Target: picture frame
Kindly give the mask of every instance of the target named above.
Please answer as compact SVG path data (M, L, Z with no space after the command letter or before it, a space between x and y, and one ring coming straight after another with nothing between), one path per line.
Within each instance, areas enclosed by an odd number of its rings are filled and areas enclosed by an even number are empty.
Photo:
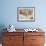
M34 22L35 20L35 7L18 7L17 10L17 21L22 22Z

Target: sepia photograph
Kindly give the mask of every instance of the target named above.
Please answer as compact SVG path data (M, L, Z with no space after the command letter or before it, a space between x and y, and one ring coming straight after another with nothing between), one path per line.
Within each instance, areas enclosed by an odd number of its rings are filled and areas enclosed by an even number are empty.
M27 21L32 22L30 21L35 21L35 8L33 7L18 7L17 10L17 20L20 21L25 21L26 22Z

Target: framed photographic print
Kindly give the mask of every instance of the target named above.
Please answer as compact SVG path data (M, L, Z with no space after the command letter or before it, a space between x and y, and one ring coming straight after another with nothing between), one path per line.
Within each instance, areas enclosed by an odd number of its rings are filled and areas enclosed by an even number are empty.
M35 21L35 7L18 7L17 10L17 20L19 21L26 22L30 22Z

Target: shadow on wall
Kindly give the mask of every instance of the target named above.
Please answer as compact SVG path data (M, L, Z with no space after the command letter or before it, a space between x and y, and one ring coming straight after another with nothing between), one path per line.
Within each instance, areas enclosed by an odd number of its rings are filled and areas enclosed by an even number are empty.
M6 32L6 26L4 24L0 24L0 43L2 43L2 36L3 36L2 32ZM5 29L5 30L4 31L4 29Z

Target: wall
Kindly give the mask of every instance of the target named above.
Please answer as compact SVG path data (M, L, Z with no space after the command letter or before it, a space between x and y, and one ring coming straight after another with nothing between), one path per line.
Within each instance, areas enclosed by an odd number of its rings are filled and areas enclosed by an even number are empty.
M0 20L0 24L4 24L6 26L10 24L12 24L17 28L27 28L31 27L29 28L34 27L40 27L38 26L45 28L46 28L46 20L45 22L46 18L46 4L45 6L46 1L44 0L45 1L41 0L0 0L1 4L1 11ZM24 7L22 6L27 7L35 7L35 22L17 22L17 7Z

